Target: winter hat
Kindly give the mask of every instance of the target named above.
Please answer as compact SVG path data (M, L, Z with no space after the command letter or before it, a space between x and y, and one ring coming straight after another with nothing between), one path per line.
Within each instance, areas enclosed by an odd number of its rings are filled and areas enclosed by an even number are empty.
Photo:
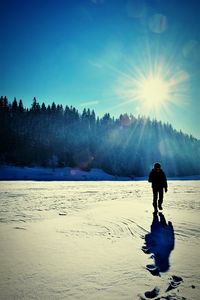
M156 169L157 168L161 168L161 164L157 162L154 164L154 168Z

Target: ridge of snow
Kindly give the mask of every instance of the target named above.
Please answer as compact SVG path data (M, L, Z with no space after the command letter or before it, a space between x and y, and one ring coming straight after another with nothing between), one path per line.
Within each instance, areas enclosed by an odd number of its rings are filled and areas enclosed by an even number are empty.
M0 180L27 180L50 181L81 181L94 180L92 181L99 180L105 181L110 180L117 181L117 180L121 181L126 180L147 180L147 177L134 177L132 178L128 177L111 175L107 173L100 169L94 168L89 171L84 171L77 168L72 168L68 167L62 168L57 168L51 169L53 168L35 167L18 167L14 166L2 165L0 168ZM168 180L200 180L200 175L192 175L194 176L174 177L168 177Z

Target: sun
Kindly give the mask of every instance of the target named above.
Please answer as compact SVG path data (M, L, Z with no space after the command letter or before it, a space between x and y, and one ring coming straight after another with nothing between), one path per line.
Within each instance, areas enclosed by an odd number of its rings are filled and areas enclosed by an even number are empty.
M137 98L141 101L143 101L146 106L154 108L159 108L159 106L163 105L169 94L169 86L167 82L160 77L158 76L150 76L146 78L145 77L140 80L137 87Z
M136 114L159 118L165 118L170 115L174 107L182 107L188 104L189 98L189 75L182 67L178 65L175 67L170 62L163 58L153 58L150 56L146 56L131 64L132 60L128 61L130 65L127 70L119 71L115 69L120 75L116 84L116 94L120 102L112 108L115 109L124 106L126 106Z

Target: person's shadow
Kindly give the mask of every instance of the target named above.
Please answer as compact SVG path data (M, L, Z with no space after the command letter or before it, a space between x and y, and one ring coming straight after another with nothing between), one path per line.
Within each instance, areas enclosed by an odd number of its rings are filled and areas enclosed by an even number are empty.
M151 232L145 235L145 242L143 247L142 248L143 252L147 254L152 254L152 258L154 259L154 264L147 265L146 268L150 271L152 275L160 275L160 272L166 272L168 271L170 266L169 261L169 257L171 252L174 248L175 239L174 236L174 231L172 223L169 220L168 225L163 214L161 213L157 214L157 212L153 212L153 220L151 226Z

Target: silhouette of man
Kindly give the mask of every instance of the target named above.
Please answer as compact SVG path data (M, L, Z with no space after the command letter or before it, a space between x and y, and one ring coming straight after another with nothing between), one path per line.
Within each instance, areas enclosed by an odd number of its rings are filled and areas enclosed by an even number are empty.
M154 164L154 168L150 172L148 181L152 183L153 197L153 202L154 210L157 211L157 207L161 210L162 210L163 196L163 190L164 188L166 193L168 188L166 176L164 172L161 168L160 162L159 164L158 162ZM159 199L158 197L159 195Z

